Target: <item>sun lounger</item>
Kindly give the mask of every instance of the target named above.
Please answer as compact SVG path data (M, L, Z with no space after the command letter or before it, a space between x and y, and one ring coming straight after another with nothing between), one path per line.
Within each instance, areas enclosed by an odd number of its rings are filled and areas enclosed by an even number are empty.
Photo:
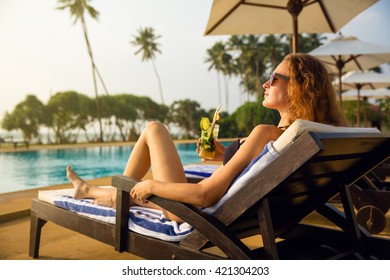
M126 251L146 259L314 259L337 258L341 259L368 258L390 259L390 240L373 236L357 224L349 190L349 186L389 157L390 138L375 129L340 128L303 121L296 121L277 141L269 143L259 157L239 176L219 203L207 209L201 209L185 204L152 196L150 200L182 218L185 222L179 226L179 234L186 233L171 241L139 229L132 225L135 216L141 217L147 216L142 209L133 209L129 211L129 192L136 182L130 178L123 176L113 176L112 185L117 188L117 210L111 209L111 221L101 221L94 217L85 215L61 208L65 206L54 203L54 196L33 200L31 211L30 256L38 258L41 235L41 229L46 222L50 221L110 245L120 252ZM335 229L301 223L303 219L315 210L335 225ZM254 248L245 244L246 237L260 236L262 241ZM341 198L343 211L328 203L330 199L338 194Z

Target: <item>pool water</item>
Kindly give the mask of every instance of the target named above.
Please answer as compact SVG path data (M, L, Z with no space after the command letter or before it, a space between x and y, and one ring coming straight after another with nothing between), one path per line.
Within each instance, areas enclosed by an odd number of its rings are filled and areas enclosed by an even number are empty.
M37 188L59 184L68 183L65 169L68 164L84 179L90 179L110 176L122 174L133 146L105 146L103 147L94 147L69 149L47 150L20 152L0 153L0 193L4 193ZM189 143L187 144L177 144L176 146L183 164L199 163L200 161L195 151L196 147L196 143Z

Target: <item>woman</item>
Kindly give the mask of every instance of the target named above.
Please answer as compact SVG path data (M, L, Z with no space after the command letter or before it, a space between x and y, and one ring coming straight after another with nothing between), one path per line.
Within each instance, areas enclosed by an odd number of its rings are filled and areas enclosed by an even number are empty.
M232 182L253 159L260 154L267 143L272 140L276 140L293 121L300 119L335 125L343 125L343 119L336 102L335 93L326 69L318 59L306 54L288 54L271 75L269 80L262 85L265 90L263 105L268 108L278 110L281 118L278 126L268 125L257 125L252 131L248 137L227 148L226 153L222 145L217 143L217 158L222 159L224 155L224 164L214 172L212 176L196 184L187 182L182 164L170 135L165 126L157 121L149 123L136 143L127 163L124 174L140 181L151 167L154 180L146 180L138 182L131 192L130 204L154 208L160 208L146 200L150 195L154 195L195 205L201 207L208 207L214 205L228 189ZM116 189L102 189L91 185L80 178L69 166L66 175L75 188L74 198L94 198L96 204L115 207L116 201ZM168 219L181 222L179 218L162 209Z

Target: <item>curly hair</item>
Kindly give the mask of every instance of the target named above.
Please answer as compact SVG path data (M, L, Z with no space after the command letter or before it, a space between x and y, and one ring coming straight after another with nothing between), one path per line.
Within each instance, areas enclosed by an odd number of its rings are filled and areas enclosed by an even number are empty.
M290 80L288 84L288 90L289 108L291 115L291 122L297 119L303 119L323 123L335 125L344 125L345 121L336 98L335 90L331 82L327 68L316 58L308 54L294 53L286 56L284 61L287 61Z

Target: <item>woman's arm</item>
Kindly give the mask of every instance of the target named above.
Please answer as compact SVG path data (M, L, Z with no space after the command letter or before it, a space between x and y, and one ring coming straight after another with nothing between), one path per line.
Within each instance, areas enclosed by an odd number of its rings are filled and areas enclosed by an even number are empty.
M146 180L138 183L131 191L131 196L140 201L145 201L151 195L155 195L169 199L191 204L202 207L208 207L214 205L224 194L232 182L252 160L254 158L259 155L269 141L275 140L281 135L282 131L274 126L266 125L258 125L251 133L248 137L245 142L237 152L227 164L219 168L213 173L211 177L196 184L190 183L172 183L153 180Z

